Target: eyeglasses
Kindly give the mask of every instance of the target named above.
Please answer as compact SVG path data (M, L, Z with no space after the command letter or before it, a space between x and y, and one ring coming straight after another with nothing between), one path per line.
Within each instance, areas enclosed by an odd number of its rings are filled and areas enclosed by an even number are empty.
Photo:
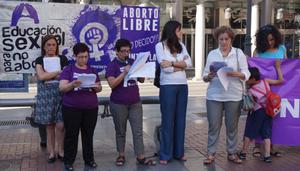
M131 52L130 48L129 50L124 49L119 51L119 52L123 54L127 54L131 53Z

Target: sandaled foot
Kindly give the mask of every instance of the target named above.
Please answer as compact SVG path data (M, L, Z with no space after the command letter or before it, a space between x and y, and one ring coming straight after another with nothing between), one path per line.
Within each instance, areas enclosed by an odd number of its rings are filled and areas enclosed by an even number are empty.
M274 152L271 152L271 154L270 152L271 156L278 157L282 157L282 153L278 151Z
M56 158L62 162L64 161L64 156L59 154L57 154Z
M238 157L242 160L246 160L246 155L248 154L242 151L241 151L238 153Z
M259 148L255 147L254 146L252 155L255 157L261 157L262 155Z
M230 161L236 164L241 164L242 162L242 161L237 155L233 154L229 154L227 158L228 160L229 161Z
M65 169L65 170L69 171L73 171L74 169L72 164L66 164L64 165Z
M271 156L267 156L266 158L266 156L262 156L261 159L262 160L267 163L271 163L272 161L272 160Z
M143 158L143 159L136 158L137 162L137 164L144 165L152 166L156 165L156 162L154 160L150 159Z
M213 156L208 156L207 158L203 160L203 164L207 165L211 164L215 161L215 157Z
M118 158L117 158L115 163L117 167L118 166L123 166L125 162L125 156L118 156Z
M183 157L177 158L175 157L176 160L183 162L187 161L187 159L184 155Z
M91 161L89 162L85 162L85 165L92 168L96 168L97 167L97 163L95 161Z
M48 160L49 165L50 163L54 163L56 161L56 157L54 156L50 156L49 155Z
M163 165L167 165L168 163L168 161L166 160L160 160L160 164Z

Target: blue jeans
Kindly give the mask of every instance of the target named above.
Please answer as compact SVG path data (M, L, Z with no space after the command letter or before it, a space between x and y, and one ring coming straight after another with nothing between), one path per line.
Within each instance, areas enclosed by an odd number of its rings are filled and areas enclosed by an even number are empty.
M186 114L188 94L188 85L161 85L160 90L160 96L161 120L161 132L160 155L160 160L170 160L174 157L175 158L180 158L184 156L184 143L186 119Z

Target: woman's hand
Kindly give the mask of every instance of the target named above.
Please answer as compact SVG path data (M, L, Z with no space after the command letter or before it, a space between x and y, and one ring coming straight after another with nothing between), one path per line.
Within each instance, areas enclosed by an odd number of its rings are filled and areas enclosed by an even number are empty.
M160 64L161 67L164 68L171 67L172 66L172 62L166 60L162 60L162 62Z
M125 76L127 73L128 73L131 67L130 65L126 65L124 69Z
M72 84L73 88L77 88L80 87L80 86L82 82L79 80L73 80L71 83L71 86Z
M216 72L210 72L210 73L202 79L206 82L212 81L211 80L216 76Z

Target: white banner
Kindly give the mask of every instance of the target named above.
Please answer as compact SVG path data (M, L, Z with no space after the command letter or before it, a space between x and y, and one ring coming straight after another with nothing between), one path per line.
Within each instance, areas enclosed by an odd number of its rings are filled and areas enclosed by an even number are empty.
M41 56L41 50L40 48L42 37L48 34L52 34L56 35L59 45L60 54L65 54L68 58L72 58L72 46L77 42L84 42L90 47L90 57L95 68L100 72L104 70L106 65L114 55L114 43L120 36L120 14L118 14L122 6L88 5L56 3L1 2L0 3L0 27L1 31L0 40L0 72L11 73L33 73L35 64L34 61L38 56Z

